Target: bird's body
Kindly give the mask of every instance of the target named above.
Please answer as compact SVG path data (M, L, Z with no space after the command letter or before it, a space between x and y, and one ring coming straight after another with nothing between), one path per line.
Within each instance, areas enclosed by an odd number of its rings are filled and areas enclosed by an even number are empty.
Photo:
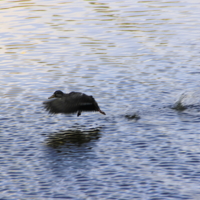
M89 96L83 93L77 92L63 93L62 91L58 90L54 92L54 94L48 98L52 100L46 101L44 102L44 106L46 110L53 114L62 113L67 114L76 113L77 111L77 116L81 116L81 112L85 112L96 111L100 112L100 113L105 115L106 114L102 111L100 109L97 103L93 97L94 96Z

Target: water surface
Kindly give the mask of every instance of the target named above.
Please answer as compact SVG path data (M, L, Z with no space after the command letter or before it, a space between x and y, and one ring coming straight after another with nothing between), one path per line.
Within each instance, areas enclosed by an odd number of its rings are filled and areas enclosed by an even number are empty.
M80 199L142 199L146 200L193 199L198 200L200 196L200 150L199 146L200 138L199 88L200 60L199 56L200 42L199 34L200 30L200 19L199 15L200 3L194 0L166 1L79 1L2 1L0 11L1 24L0 51L1 66L0 73L1 112L0 119L0 142L1 146L0 161L1 170L0 181L0 199ZM102 110L106 112L106 116L96 113L83 113L79 118L74 115L50 115L43 109L42 103L57 89L67 92L73 91L82 92L94 96ZM185 109L178 109L175 105L178 98Z

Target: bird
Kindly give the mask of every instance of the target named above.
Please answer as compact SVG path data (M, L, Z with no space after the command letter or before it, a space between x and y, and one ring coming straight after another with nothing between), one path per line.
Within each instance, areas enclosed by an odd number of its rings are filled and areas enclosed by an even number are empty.
M77 112L77 117L81 115L82 112L91 112L89 111L99 112L104 115L106 115L106 113L101 110L93 96L89 96L83 93L79 92L75 92L73 91L69 93L65 93L60 90L56 90L53 94L53 95L48 98L48 99L52 99L44 102L43 101L44 107L50 114L64 113L62 114L72 114Z

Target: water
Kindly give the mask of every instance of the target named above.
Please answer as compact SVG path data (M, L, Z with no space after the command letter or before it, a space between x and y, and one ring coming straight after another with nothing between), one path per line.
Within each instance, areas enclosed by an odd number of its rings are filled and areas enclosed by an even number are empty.
M199 145L200 139L199 88L200 60L199 56L200 42L199 34L200 28L200 19L199 15L200 5L199 1L192 0L170 1L127 1L29 1L2 1L0 9L1 28L0 47L1 58L0 77L1 112L0 119L0 164L1 168L0 183L0 198L5 200L20 199L107 199L148 199L153 200L168 199L200 199L200 150ZM67 92L73 91L82 92L94 96L102 110L106 112L106 116L96 113L83 113L79 118L75 115L49 115L42 107L42 103L57 89ZM177 103L185 108L176 107Z

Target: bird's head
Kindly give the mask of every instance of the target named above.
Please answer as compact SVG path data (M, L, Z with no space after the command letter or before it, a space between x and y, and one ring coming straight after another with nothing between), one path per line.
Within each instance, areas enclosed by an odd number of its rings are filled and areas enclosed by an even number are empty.
M58 90L56 91L55 91L53 95L48 98L48 99L55 98L62 98L64 94L62 91Z

